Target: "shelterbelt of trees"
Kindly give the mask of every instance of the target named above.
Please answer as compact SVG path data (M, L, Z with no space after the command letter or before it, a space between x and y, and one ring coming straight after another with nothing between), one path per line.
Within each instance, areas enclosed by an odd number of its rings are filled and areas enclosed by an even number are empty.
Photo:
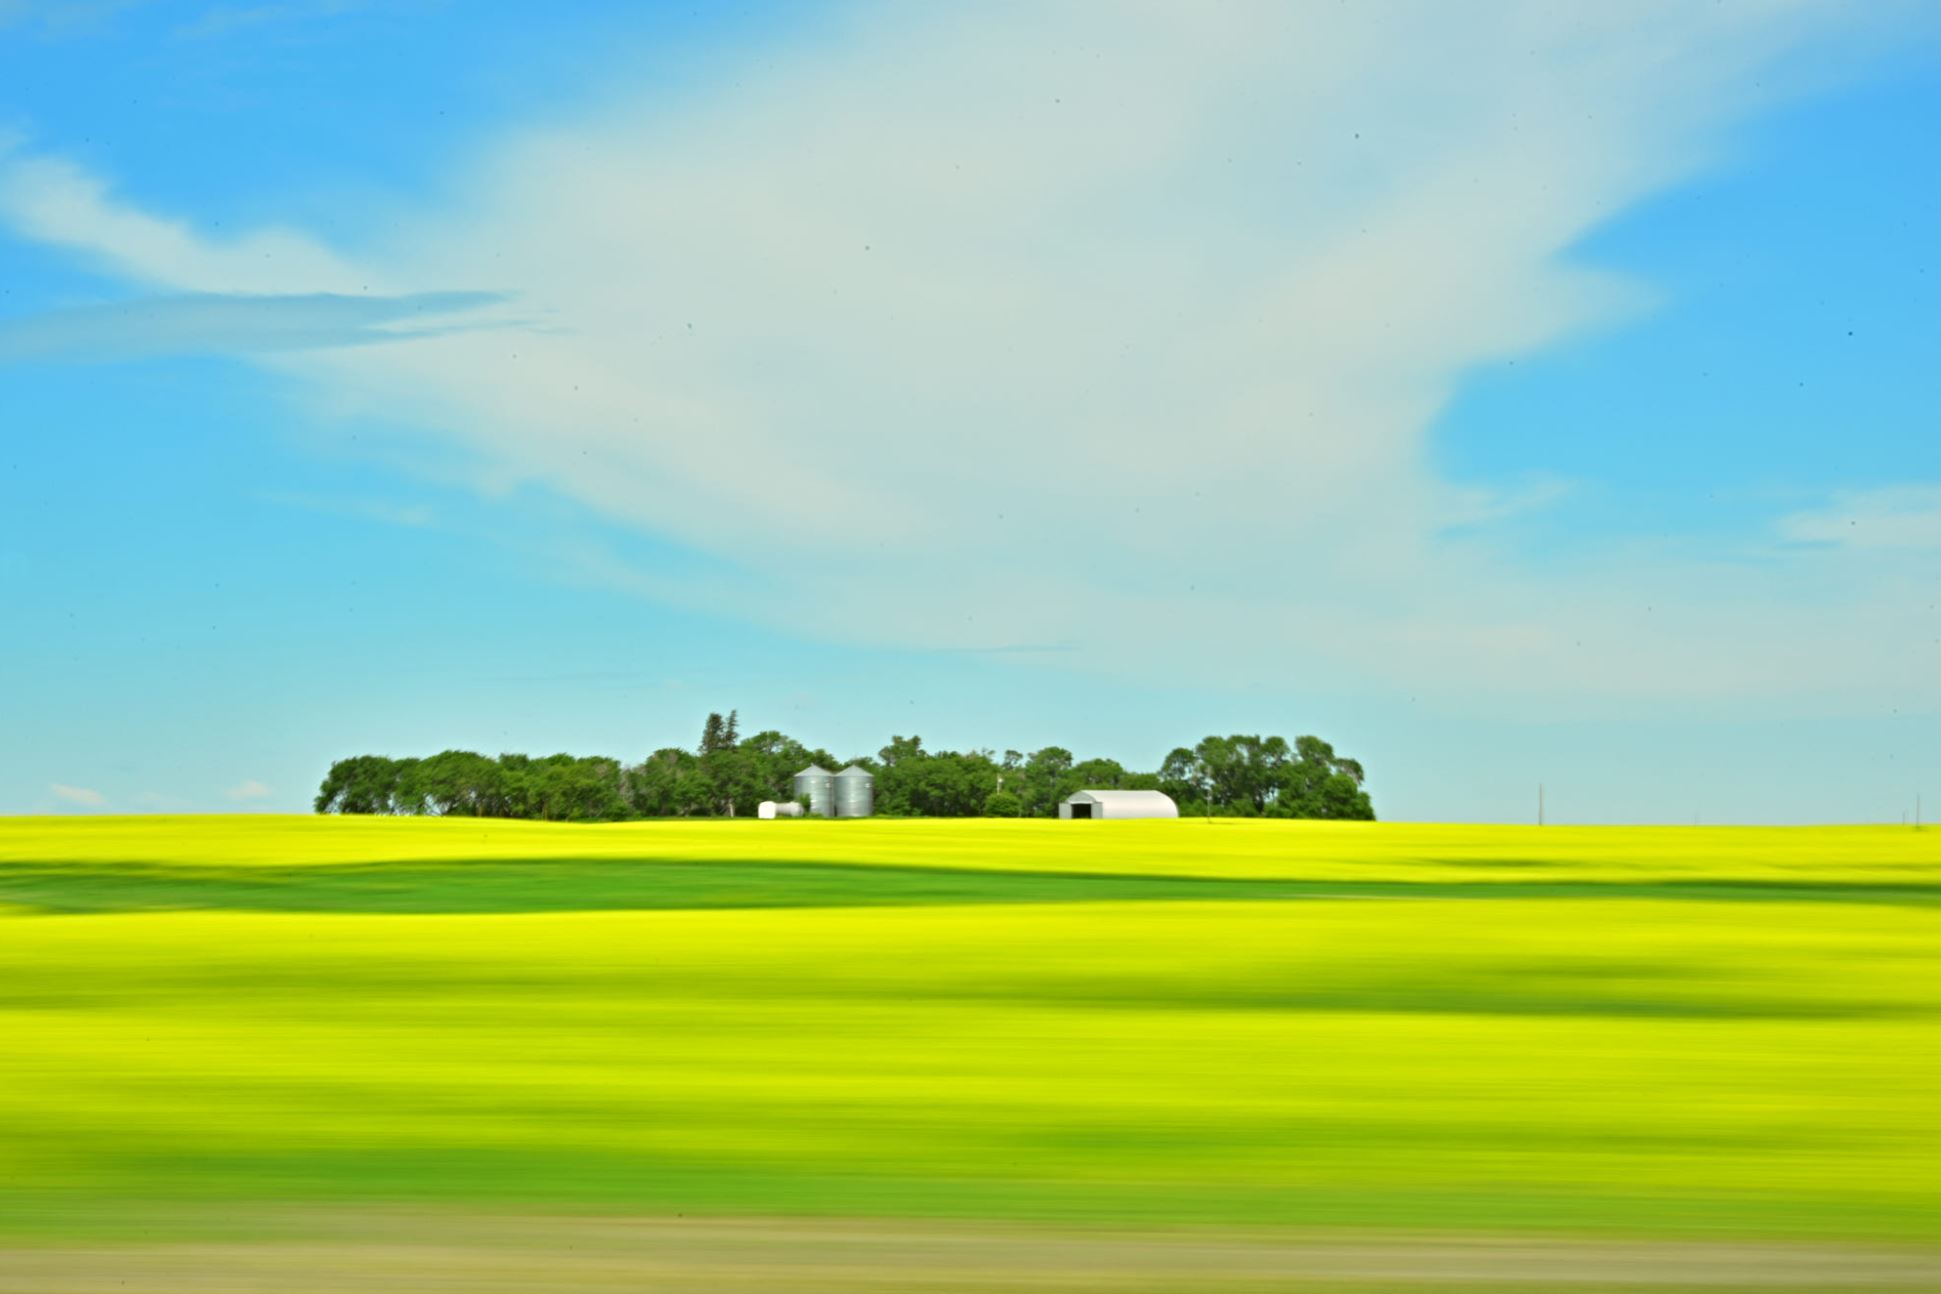
M772 729L741 738L737 713L709 715L698 749L661 748L637 765L605 757L499 755L450 750L422 759L359 754L333 763L314 802L318 813L443 815L577 821L615 821L641 818L752 815L760 801L793 799L792 775L814 762L833 771L854 762L874 773L877 815L1055 817L1059 802L1078 789L1158 789L1172 795L1184 814L1373 820L1363 767L1316 737L1208 736L1192 747L1174 748L1156 772L1129 771L1111 758L1078 759L1067 749L1052 745L1028 754L1013 750L926 751L919 736L896 736L874 756L843 760Z

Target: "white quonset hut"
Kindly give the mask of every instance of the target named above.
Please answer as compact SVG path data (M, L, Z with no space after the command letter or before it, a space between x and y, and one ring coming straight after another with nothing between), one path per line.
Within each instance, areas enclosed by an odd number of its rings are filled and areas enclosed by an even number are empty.
M1162 792L1147 790L1081 790L1066 798L1059 806L1059 818L1066 819L1178 818L1176 802Z
M786 802L766 801L759 802L757 809L757 819L768 820L779 818L797 818L803 816L803 808L799 803L791 801Z

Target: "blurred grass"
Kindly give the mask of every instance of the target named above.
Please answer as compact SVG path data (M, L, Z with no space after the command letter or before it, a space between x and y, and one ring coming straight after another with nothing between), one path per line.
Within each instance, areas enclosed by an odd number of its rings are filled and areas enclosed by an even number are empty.
M0 863L0 907L46 914L184 910L433 914L1151 901L1289 900L1323 898L1666 898L1736 902L1796 900L1941 905L1941 884L1845 884L1835 881L1674 881L1326 880L1072 873L789 862L687 862L551 858L533 861L493 859L402 863L206 866L172 863Z
M156 1207L334 1203L813 1215L926 1215L1112 1222L1936 1239L1941 1190L1941 916L1924 899L1941 878L1933 836L1876 829L1798 831L1450 828L1268 823L682 823L575 829L528 824L219 818L0 822L0 935L0 1227L21 1238L152 1226Z
M1005 819L823 821L684 820L594 825L471 819L236 816L0 819L0 862L144 863L286 868L297 865L609 859L685 863L798 863L1070 874L1450 883L1498 882L1693 883L1866 886L1941 884L1941 833L1890 827L1780 828L1544 827L1232 820L1064 823Z

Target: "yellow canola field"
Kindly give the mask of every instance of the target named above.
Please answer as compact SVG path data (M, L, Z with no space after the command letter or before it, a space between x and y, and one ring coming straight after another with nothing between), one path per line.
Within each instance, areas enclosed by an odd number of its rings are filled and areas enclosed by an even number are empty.
M1452 883L1479 881L1732 882L1823 884L1934 884L1941 880L1941 831L1916 832L1904 827L1587 827L1358 823L1232 819L1069 823L1041 820L680 820L617 824L564 824L474 819L261 816L0 819L0 861L304 864L486 860L609 859L709 862L792 862L1106 874Z
M645 824L611 828L299 818L0 823L0 869L117 862L378 864L469 859L666 859L725 869L750 860L1417 881L1433 888L1378 897L417 915L192 910L0 917L0 1230L26 1237L92 1228L154 1231L162 1209L233 1218L240 1207L348 1202L656 1214L919 1215L1119 1223L1707 1236L1941 1238L1941 910L1909 890L1937 879L1929 838L1884 831L1649 831L1246 824L822 823ZM1845 898L1469 897L1443 887L1546 868L1572 878L1773 879L1847 887Z

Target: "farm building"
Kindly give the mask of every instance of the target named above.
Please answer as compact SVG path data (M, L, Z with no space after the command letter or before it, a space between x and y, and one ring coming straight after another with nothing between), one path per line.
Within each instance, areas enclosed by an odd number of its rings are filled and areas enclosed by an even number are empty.
M803 807L797 802L780 802L764 800L757 805L757 818L764 820L779 818L795 818L803 816Z
M867 817L873 815L873 776L865 768L852 764L834 775L834 807L836 817Z
M1173 800L1162 792L1146 790L1081 790L1066 798L1059 806L1059 818L1067 819L1178 818L1178 809Z
M813 764L793 776L792 789L797 798L808 796L810 812L819 816L844 818L872 816L874 811L874 778L868 770L853 764L836 774Z
M810 800L809 811L823 817L835 816L835 775L818 765L812 764L792 777L792 790L798 800L805 796Z

